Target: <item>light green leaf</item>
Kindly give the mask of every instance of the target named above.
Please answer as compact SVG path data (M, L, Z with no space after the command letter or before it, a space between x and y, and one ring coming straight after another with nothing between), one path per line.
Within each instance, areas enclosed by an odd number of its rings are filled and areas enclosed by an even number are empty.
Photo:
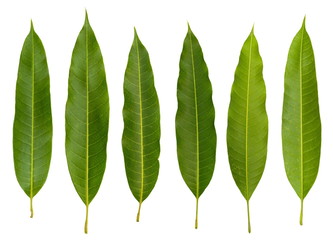
M109 100L103 58L97 40L86 15L84 25L78 37L73 51L68 84L68 97L66 107L66 152L69 171L76 190L82 200L86 206L86 211L85 234L88 230L88 208L90 203L96 195L101 183L105 169L106 161L106 150L108 133L109 111Z
M122 139L122 144L125 162L126 172L128 183L132 193L139 203L139 208L137 216L137 221L139 221L142 202L146 199L154 187L158 177L159 167L159 163L158 159L160 152L160 117L158 97L155 89L153 72L151 67L148 53L135 31L134 40L129 55L128 62L125 74L124 85L124 93L125 101L123 109L124 129Z
M316 75L314 55L310 38L305 27L305 17L301 28L294 38L290 47L285 74L284 97L282 121L282 132L283 152L285 168L288 179L294 189L301 200L300 224L302 225L303 213L303 201L314 183L318 172L321 146L321 124L319 110L318 96Z
M199 198L208 185L213 175L215 163L216 145L216 133L214 125L215 112L212 100L212 87L208 75L208 70L204 60L202 50L196 37L188 25L188 32L185 39L180 60L180 70L177 89L178 107L176 118L176 131L178 160L181 173L185 182L196 198L196 211L195 228L198 228L198 202Z
M16 89L16 93L15 116L13 130L13 146L15 171L17 179L21 187L30 199L30 203L31 217L33 217L33 208L32 203L33 197L37 194L44 184L48 174L50 163L52 147L52 121L50 95L50 84L49 75L45 51L42 42L34 30L32 22L30 32L26 38L23 46L20 59Z
M265 166L267 151L268 125L268 120L265 107L266 95L265 85L262 73L263 69L263 65L261 57L259 53L258 44L252 29L242 48L239 59L239 62L235 72L235 77L231 93L231 97L228 114L227 142L230 168L234 179L239 189L246 200L247 204L248 220L248 231L251 232L249 205L249 201L262 176Z

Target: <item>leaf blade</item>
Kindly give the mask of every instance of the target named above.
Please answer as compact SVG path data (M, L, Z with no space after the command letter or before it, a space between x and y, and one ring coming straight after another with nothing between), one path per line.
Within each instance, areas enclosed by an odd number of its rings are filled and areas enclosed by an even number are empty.
M195 229L198 225L198 200L208 185L213 175L215 165L216 143L216 133L214 124L215 114L214 106L212 100L212 87L208 75L208 70L204 60L202 50L196 37L188 25L188 32L185 38L182 52L180 60L180 71L178 80L177 91L178 107L176 117L176 132L178 161L180 170L183 178L185 182L196 198L196 212Z
M314 183L318 173L320 156L321 140L321 123L319 110L318 95L314 54L310 38L305 27L305 17L302 26L292 41L289 51L285 75L285 86L282 121L282 135L283 151L285 168L288 179L301 201L300 225L302 225L303 221L303 201Z
M85 233L87 233L88 219L88 208L90 203L98 192L104 174L106 162L106 151L108 130L109 114L109 100L103 58L97 40L89 22L87 13L84 24L80 32L74 47L69 75L68 86L68 97L66 105L66 152L68 167L74 186L79 196L86 206L86 214Z
M21 187L30 199L30 205L31 217L33 217L33 210L32 199L39 191L45 183L49 171L52 148L52 119L50 93L50 84L48 68L45 50L39 36L37 35L31 21L31 28L29 33L25 40L21 53L16 88L16 93L15 114L13 128L13 142L14 164L17 179Z
M235 72L235 78L231 92L231 97L228 114L227 141L229 161L231 171L236 184L247 202L248 222L248 231L251 232L249 208L249 201L262 176L265 166L267 151L268 127L268 120L265 107L266 93L264 80L262 75L263 65L259 50L258 43L252 30L250 34L244 43L241 52L238 65Z
M129 54L127 67L126 67L124 83L124 94L125 100L123 109L124 129L122 139L122 144L125 163L125 168L129 186L132 193L139 203L139 208L137 216L137 221L139 221L142 202L149 196L155 185L158 177L159 167L159 163L158 159L160 151L160 118L158 96L154 84L154 78L147 50L141 42L135 30L133 43Z

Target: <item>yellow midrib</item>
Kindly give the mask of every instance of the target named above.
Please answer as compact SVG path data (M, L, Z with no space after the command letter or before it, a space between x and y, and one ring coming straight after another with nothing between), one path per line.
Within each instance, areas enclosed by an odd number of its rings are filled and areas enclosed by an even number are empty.
M300 79L300 148L301 160L300 158L301 171L300 175L301 179L301 197L302 201L304 196L303 197L304 188L303 183L304 185L304 178L303 173L304 169L303 162L303 110L302 87L302 67L303 49L303 44L304 30L304 26L302 26L301 38L300 49L300 77L299 75Z
M31 214L31 218L33 215L32 207L32 203L34 184L34 93L35 89L34 88L35 81L35 77L34 54L34 33L32 29L31 35L32 41L31 40L32 48L32 91L31 110L31 150L30 169L30 202Z
M200 174L199 167L200 167L199 160L199 139L198 112L197 100L196 77L194 63L194 58L192 42L192 34L191 32L189 33L191 54L192 66L192 73L193 79L194 97L195 111L196 123L196 197L198 200L199 196L199 181L200 183L199 174Z
M85 34L86 42L85 46L86 56L86 102L86 184L85 182L86 188L86 207L88 207L89 203L89 59L88 61L89 56L89 52L88 39L89 35L88 28L88 23L86 19L85 24Z
M249 98L250 86L251 68L252 50L252 45L253 33L251 33L250 38L250 49L249 56L248 73L247 86L246 113L246 124L245 129L246 127L245 142L245 168L246 186L246 199L248 202L249 198L249 192L248 173L248 124L249 106Z
M140 147L141 167L141 179L140 198L140 204L141 204L143 200L144 182L144 155L143 150L144 152L143 141L143 128L142 109L142 99L141 80L141 72L140 57L138 45L138 36L135 36L135 42L137 55L138 67L138 78L139 98L139 107L140 115L139 113L140 123Z

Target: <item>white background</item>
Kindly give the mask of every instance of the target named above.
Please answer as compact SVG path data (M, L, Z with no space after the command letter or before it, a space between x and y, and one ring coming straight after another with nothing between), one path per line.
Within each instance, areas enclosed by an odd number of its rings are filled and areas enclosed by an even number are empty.
M213 1L181 0L131 0L105 1L61 0L55 1L19 0L1 1L0 6L0 180L0 239L97 239L251 239L332 239L333 189L333 140L333 95L332 62L333 46L333 16L329 1L283 0L278 1L256 0ZM68 74L73 46L84 22L84 11L85 7L104 56L110 99L110 124L107 166L99 192L90 205L89 235L83 233L85 209L73 186L67 168L64 144L65 136L64 119ZM322 127L322 154L318 178L304 202L304 226L298 226L300 201L288 181L284 169L281 142L281 120L283 93L284 70L290 43L300 27L305 13L307 17L306 25L312 41L316 59ZM34 199L35 218L29 219L29 200L17 183L14 171L12 148L12 126L14 114L15 87L19 58L23 42L30 29L30 18L34 23L35 29L44 43L48 59L51 82L52 108L54 133L51 166L46 184ZM199 229L194 230L195 198L185 184L180 174L177 161L174 120L177 107L176 96L176 86L179 69L178 64L184 38L187 31L187 20L200 42L209 70L216 113L215 123L218 137L216 167L211 183L201 197L199 205ZM242 45L254 24L264 66L264 74L267 90L267 110L269 118L269 141L267 162L264 174L251 200L252 234L247 233L246 203L235 184L229 169L226 146L227 113L234 73ZM143 204L140 223L135 222L138 204L129 190L125 174L121 145L123 96L122 91L123 78L129 50L132 43L134 25L150 55L161 108L161 136L160 175L154 190Z

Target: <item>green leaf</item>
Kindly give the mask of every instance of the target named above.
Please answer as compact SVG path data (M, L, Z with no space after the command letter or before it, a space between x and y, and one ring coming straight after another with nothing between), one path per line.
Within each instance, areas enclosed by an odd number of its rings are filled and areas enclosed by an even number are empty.
M105 169L106 161L106 152L108 132L109 112L109 100L103 58L97 41L94 33L89 23L87 13L84 25L78 37L73 51L69 75L68 88L68 97L66 107L66 152L69 171L76 190L82 200L86 206L86 211L85 234L88 230L88 208L90 203L96 195L101 183Z
M177 88L178 108L176 116L176 131L178 160L181 173L185 182L196 198L196 211L195 228L198 228L198 202L199 198L208 185L213 175L215 163L216 145L216 133L214 125L215 112L212 100L212 87L208 75L208 70L204 60L202 50L196 37L188 25L188 32L185 39L180 60L180 69Z
M303 201L314 183L318 172L321 146L321 124L319 110L318 95L314 55L310 38L305 27L305 17L301 28L294 38L290 47L285 73L284 96L282 123L282 132L283 152L285 168L288 179L301 201L300 223L302 226L303 212Z
M268 120L265 107L266 95L265 85L262 73L263 69L263 65L261 57L259 53L258 44L252 29L242 48L239 59L239 62L235 72L235 77L231 92L231 97L228 114L227 142L230 168L234 179L239 189L246 200L247 204L248 222L248 231L251 232L250 216L249 209L249 201L262 176L265 166L267 151L268 125Z
M37 194L44 184L48 174L50 163L52 147L52 122L50 92L50 84L49 75L45 51L42 42L34 30L32 22L30 32L26 38L23 46L20 59L16 89L16 95L15 114L13 130L13 145L15 172L18 181L21 187L30 199L30 205L31 217L33 217L33 208L32 203L33 197Z
M159 162L158 160L160 152L160 117L158 97L155 89L153 72L150 63L148 52L140 40L135 29L134 40L129 55L128 62L125 74L124 85L124 96L125 100L123 109L124 129L122 139L122 143L126 172L128 183L132 193L139 203L139 208L137 216L137 221L139 221L142 202L147 198L154 187L158 177L159 169Z

